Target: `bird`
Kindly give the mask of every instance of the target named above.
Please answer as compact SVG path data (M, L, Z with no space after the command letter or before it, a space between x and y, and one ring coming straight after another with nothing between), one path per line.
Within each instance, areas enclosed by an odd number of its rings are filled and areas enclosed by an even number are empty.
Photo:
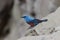
M27 21L25 22L31 26L27 29L30 29L34 27L40 23L48 21L48 19L40 20L30 16L23 16L20 18L24 18L24 20Z

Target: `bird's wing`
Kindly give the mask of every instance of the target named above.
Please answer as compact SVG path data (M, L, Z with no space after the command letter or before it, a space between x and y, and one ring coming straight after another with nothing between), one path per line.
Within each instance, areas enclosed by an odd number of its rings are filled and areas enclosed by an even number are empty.
M35 20L31 20L30 22L26 22L32 27L33 27L42 22L42 20L37 19L33 19Z
M42 21L43 20L35 19L35 22L41 23Z
M45 20L43 20L35 19L31 21L34 25L35 26L40 23L45 22L47 21Z

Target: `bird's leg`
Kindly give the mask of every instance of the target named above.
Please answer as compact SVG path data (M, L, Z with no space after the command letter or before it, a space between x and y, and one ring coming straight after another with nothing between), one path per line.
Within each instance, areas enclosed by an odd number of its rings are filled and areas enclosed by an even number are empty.
M30 26L28 29L32 29L33 27Z

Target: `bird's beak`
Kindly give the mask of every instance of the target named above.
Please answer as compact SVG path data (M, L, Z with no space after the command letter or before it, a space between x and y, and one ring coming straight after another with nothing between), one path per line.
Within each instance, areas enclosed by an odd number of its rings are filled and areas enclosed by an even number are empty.
M20 17L23 18L25 17Z
M23 18L22 16L21 18Z

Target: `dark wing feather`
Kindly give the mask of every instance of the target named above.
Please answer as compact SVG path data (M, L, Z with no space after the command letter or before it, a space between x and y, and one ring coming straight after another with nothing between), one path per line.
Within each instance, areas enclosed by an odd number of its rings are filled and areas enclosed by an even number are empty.
M29 22L27 22L31 27L35 26L42 21L39 21L41 20L35 19Z
M48 20L46 19L43 20L35 19L29 22L27 22L30 26L31 24L31 27L35 26L40 23L45 22Z
M34 27L35 26L40 23L45 22L48 20L46 19L43 20L35 19L30 22L34 23Z
M38 19L34 19L39 23L43 22L42 21Z

